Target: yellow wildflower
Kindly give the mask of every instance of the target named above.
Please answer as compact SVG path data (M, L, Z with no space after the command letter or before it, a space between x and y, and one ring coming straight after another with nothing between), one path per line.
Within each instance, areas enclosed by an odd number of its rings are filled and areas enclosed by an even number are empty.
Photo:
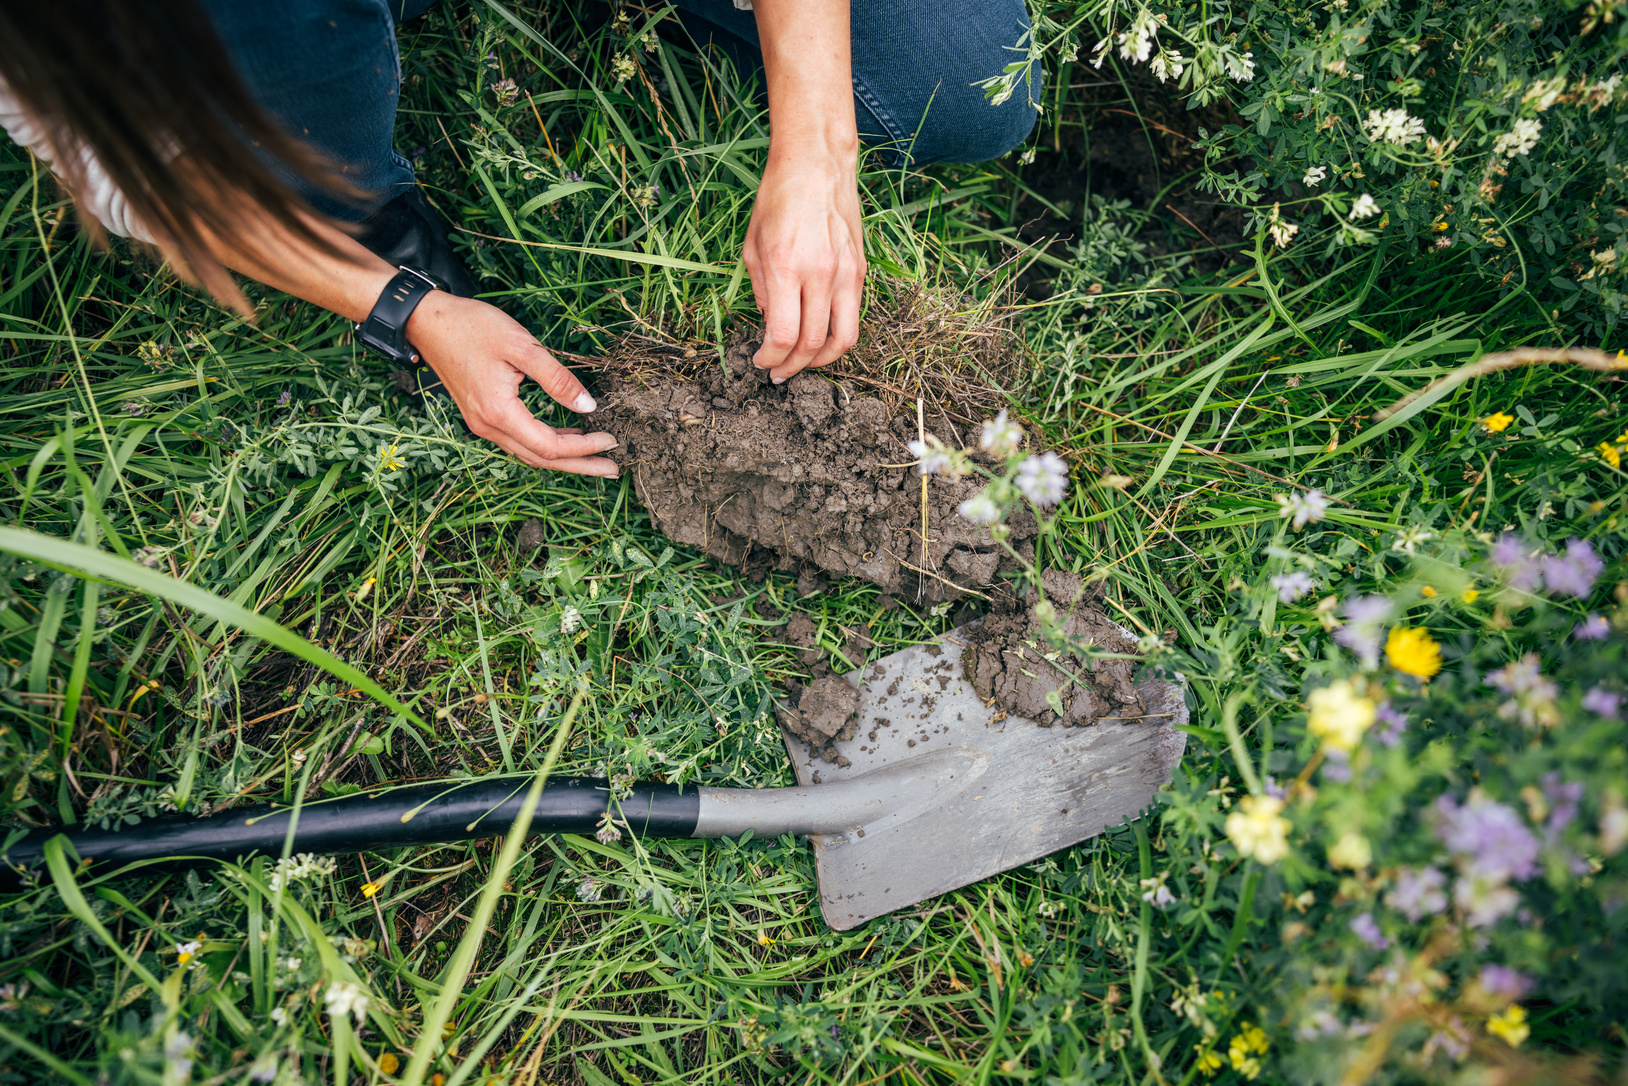
M1273 864L1288 855L1287 833L1293 827L1289 820L1280 816L1285 804L1282 799L1264 795L1243 797L1234 813L1229 814L1224 824L1224 832L1241 856L1254 858L1262 864Z
M1518 1047L1530 1036L1530 1028L1526 1023L1526 1012L1520 1004L1511 1004L1503 1013L1490 1018L1487 1023L1487 1029L1489 1033L1502 1039L1512 1047Z
M1461 591L1460 596L1462 600L1465 604L1473 604L1478 598L1480 594L1479 590L1473 587L1466 587Z
M1326 746L1345 751L1354 749L1375 720L1376 707L1370 699L1357 693L1349 680L1340 680L1330 685L1313 691L1308 698L1308 730Z
M386 1052L380 1056L377 1062L378 1067L381 1072L387 1075L394 1075L400 1066L398 1057L392 1053Z
M392 443L383 446L380 455L380 466L385 470L396 471L407 466L406 461L398 455L398 448L396 444Z
M1441 670L1440 647L1431 637L1427 629L1395 627L1389 631L1386 647L1387 658L1392 667L1405 673L1428 680Z
M361 888L361 892L364 898L373 898L382 888L382 884L377 882L367 882Z
M1261 1064L1257 1056L1266 1054L1269 1046L1266 1036L1260 1028L1246 1022L1241 1024L1241 1032L1230 1040L1228 1056L1233 1069L1247 1079L1255 1079L1261 1071Z
M762 931L758 933L757 941L760 946L765 948L773 945L775 940Z
M1196 1061L1198 1067L1206 1076L1213 1076L1226 1065L1221 1057L1213 1050L1206 1050L1201 1046L1195 1044L1195 1050L1200 1051Z
M1621 469L1621 454L1617 446L1607 443L1602 443L1596 447L1602 459L1614 469Z
M1335 867L1359 870L1367 867L1372 861L1371 843L1361 834L1349 831L1342 835L1328 853L1329 862Z
M1436 590L1431 586L1427 585L1422 587L1421 594L1426 598L1435 598L1438 594Z
M1482 427L1490 433L1500 433L1506 430L1515 420L1513 416L1500 411L1481 420Z

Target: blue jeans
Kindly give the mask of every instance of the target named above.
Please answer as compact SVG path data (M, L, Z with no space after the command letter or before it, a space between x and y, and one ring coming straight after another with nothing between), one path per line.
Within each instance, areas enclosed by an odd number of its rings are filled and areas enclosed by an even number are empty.
M288 178L319 211L342 220L358 221L415 181L411 165L393 148L393 130L401 85L394 24L432 7L436 0L281 0L276 4L247 3L242 0L202 0L250 92L295 135L340 164L347 178L369 196L358 206ZM1020 144L1037 119L1023 85L1003 106L992 106L974 82L997 74L1019 55L1011 50L1028 25L1023 0L852 0L851 33L855 111L861 137L892 163L975 162L998 157ZM753 14L735 10L732 0L675 0L697 41L719 45L744 68L762 64ZM1034 98L1039 98L1040 74L1035 72Z

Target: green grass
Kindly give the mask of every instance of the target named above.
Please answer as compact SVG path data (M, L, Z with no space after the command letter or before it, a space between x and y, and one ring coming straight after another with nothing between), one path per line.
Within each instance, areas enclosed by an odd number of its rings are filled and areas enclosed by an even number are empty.
M79 579L22 556L0 557L0 767L8 825L81 824L219 807L241 797L318 800L371 782L534 771L573 717L556 769L760 786L791 781L770 709L775 685L799 669L761 613L808 611L834 653L844 625L869 622L881 652L931 636L947 621L852 583L803 599L783 576L749 584L654 533L629 484L536 474L472 440L445 413L413 414L337 318L263 290L250 327L126 253L89 250L36 163L0 147L0 515L6 524L152 564L352 665L404 704L393 710L323 671L313 651L252 637L223 611L175 605L127 578ZM412 1081L529 1083L1143 1081L1156 1051L1174 1083L1195 1076L1171 998L1196 980L1248 1008L1274 980L1251 963L1278 933L1252 920L1242 871L1214 869L1189 886L1181 919L1150 913L1136 884L1179 845L1156 817L848 934L820 921L808 847L792 840L706 843L541 838L500 856L501 840L339 858L336 870L274 893L265 866L77 882L65 861L49 883L0 906L0 1081L158 1082L178 1030L192 1039L198 1081L240 1081L257 1059L299 1060L305 1081L382 1081L386 1053ZM1012 404L1071 458L1076 482L1041 562L1100 575L1112 607L1149 631L1171 630L1190 659L1196 725L1215 736L1229 695L1256 678L1289 683L1308 649L1272 622L1228 623L1229 596L1263 569L1285 479L1323 487L1337 502L1318 545L1360 567L1379 533L1418 523L1493 528L1553 517L1598 542L1623 539L1624 478L1575 455L1624 428L1621 384L1553 366L1474 380L1400 423L1374 423L1372 412L1488 350L1555 340L1550 319L1448 257L1365 249L1343 263L1247 256L1211 276L1113 246L1134 233L1183 252L1202 243L1156 208L1100 214L1092 242L1031 250L1016 237L1030 198L1012 163L862 175L874 309L920 283L966 293L970 311L1001 297L1031 261L1050 291L1020 321L1033 363ZM627 332L716 344L752 312L739 252L766 143L766 118L734 76L666 41L641 60L659 95L605 75L623 36L575 23L575 8L505 9L436 13L403 31L405 95L399 137L435 201L479 243L470 256L488 294L551 343L588 356ZM326 983L349 976L373 994L366 1029L335 1031L321 1004ZM1518 406L1533 436L1489 460L1475 421ZM1195 783L1239 770L1196 734L1184 770ZM452 1030L433 1066L407 1063L415 1038L444 1014ZM171 946L201 936L207 970L179 971ZM1271 760L1270 728L1246 712L1242 740ZM505 76L530 93L500 109L484 85ZM521 552L516 534L528 517L541 521L545 550ZM583 615L579 633L560 634L566 605ZM387 444L409 467L383 467Z

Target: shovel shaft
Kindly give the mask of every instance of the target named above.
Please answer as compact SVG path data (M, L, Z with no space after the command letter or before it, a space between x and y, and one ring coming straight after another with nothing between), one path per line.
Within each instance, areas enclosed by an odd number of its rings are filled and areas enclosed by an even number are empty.
M457 785L437 784L407 786L376 795L360 795L309 804L299 810L290 853L338 853L452 842L506 834L525 801L529 782L510 778ZM139 861L168 861L167 866L207 860L232 860L257 854L282 855L294 815L289 807L239 809L203 818L179 817L159 819L111 831L89 829L64 834L75 853L101 871ZM700 804L697 790L656 783L638 783L613 809L619 823L638 835L683 838L694 836ZM532 833L593 833L611 805L609 782L591 778L557 778L546 785L531 824ZM16 889L30 881L25 873L42 869L44 843L61 831L36 829L1 851L0 890Z

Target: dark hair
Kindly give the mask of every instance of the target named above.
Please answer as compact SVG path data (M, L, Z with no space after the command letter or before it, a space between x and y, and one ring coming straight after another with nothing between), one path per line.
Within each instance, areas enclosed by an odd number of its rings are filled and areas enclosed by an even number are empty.
M251 311L234 278L211 253L207 236L241 245L244 220L257 216L288 229L302 240L333 250L312 228L314 212L273 172L264 155L344 198L361 196L323 156L290 135L254 100L231 62L207 12L196 0L0 0L0 75L26 113L47 133L59 175L71 196L85 192L81 147L91 151L180 275L202 285L219 300L248 315ZM95 241L106 242L103 224L82 213L82 225Z

